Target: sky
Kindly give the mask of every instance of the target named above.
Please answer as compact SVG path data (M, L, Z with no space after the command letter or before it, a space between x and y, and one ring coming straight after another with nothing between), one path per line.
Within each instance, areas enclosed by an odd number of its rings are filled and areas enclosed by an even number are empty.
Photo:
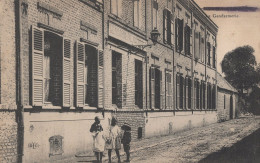
M227 52L231 51L237 47L247 45L249 45L253 47L255 51L254 55L255 55L257 63L260 63L260 0L194 0L201 8L206 7L230 7L239 6L258 7L258 10L254 12L250 12L228 11L212 11L204 10L205 13L217 24L219 28L217 38L217 68L219 72L222 72L220 64L224 56ZM223 15L221 14L228 15L236 15L230 18L217 17L214 15Z

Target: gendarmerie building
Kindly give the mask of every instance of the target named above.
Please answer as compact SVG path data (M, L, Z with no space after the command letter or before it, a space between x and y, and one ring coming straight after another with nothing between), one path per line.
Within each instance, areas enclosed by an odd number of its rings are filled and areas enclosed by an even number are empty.
M44 162L53 161L92 151L92 137L89 130L95 116L99 116L104 129L108 127L112 116L118 118L119 126L126 122L130 124L133 140L174 133L178 131L206 125L235 117L235 111L237 99L237 91L222 78L217 72L217 35L218 27L202 10L193 0L72 0L68 1L58 0L54 1L46 0L2 0L0 4L1 8L0 37L0 114L1 126L0 137L1 162Z

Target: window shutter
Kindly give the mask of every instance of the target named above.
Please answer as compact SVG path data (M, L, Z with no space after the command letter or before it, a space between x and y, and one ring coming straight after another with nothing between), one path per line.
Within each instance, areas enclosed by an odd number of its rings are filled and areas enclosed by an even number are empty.
M155 71L154 67L151 67L150 70L150 104L151 102L150 106L151 104L151 109L154 109L155 107Z
M76 101L76 107L84 107L85 101L85 75L84 71L85 63L85 48L84 44L77 42L76 43L76 47L75 68L75 73L76 71L75 78L75 90L76 98L75 103Z
M185 79L185 100L184 98L185 102L184 106L186 107L183 107L187 109L188 107L188 99L189 101L188 96L188 91L189 89L188 84L188 80L189 80L187 76Z
M167 33L165 34L167 34L167 38L166 39L168 44L170 45L171 43L171 12L167 10L166 9L167 13L167 21L166 19L167 26L166 24L167 29Z
M177 53L179 50L179 41L178 43L179 38L178 27L179 29L178 25L179 23L179 19L176 19L175 22L175 46Z
M32 73L31 71L32 75L32 105L35 106L42 106L43 104L43 96L44 98L43 91L43 70L44 50L44 32L43 30L36 27L32 26Z
M178 33L179 37L178 35L179 39L179 51L181 52L183 49L183 32L184 34L183 30L184 20L182 19L183 20L179 20L179 30L178 28L179 35Z
M163 37L164 43L167 43L167 11L165 8L163 11Z
M176 74L176 108L179 108L179 101L180 97L179 88L179 76L180 75Z
M171 14L171 33L170 31L171 35L171 45L174 45L174 16L175 15Z
M197 97L198 99L197 95L198 91L197 82L198 82L195 78L194 82L194 86L193 91L194 89L193 96L194 97L193 99L194 103L193 101L194 104L194 107L192 108L196 109L197 107Z
M195 57L196 59L200 59L200 50L199 52L200 46L199 44L200 40L200 33L199 32L195 32Z
M173 107L172 104L173 106L172 97L172 84L171 79L172 81L171 77L172 79L170 72L168 75L168 86L169 84L168 89L168 97L169 99L168 100L170 109L174 108Z
M169 105L168 98L168 94L169 89L168 85L169 87L168 82L168 78L167 80L168 74L166 70L165 73L165 98L166 96L165 101L165 109L168 109Z
M102 50L99 50L98 55L98 108L103 108L103 76L104 68L103 70L104 62L104 54Z
M123 7L122 6L123 0L117 0L118 5L117 3L118 6L117 11L118 11L118 15L117 16L121 18L122 16L122 11Z
M163 95L164 97L163 93L163 90L162 85L163 87L162 78L162 71L160 71L160 108L163 109L164 108L164 104L163 97L164 99Z
M63 107L70 107L71 105L71 81L70 83L71 75L71 67L70 69L71 61L71 40L67 39L63 39L63 66L62 70L63 68L62 74L63 72L63 90L62 88L63 94L63 100L62 98L63 103Z
M166 107L164 108L168 109L172 109L172 96L171 92L172 94L171 78L171 74L166 71L165 76L165 84L166 82L165 87L166 87L165 89Z

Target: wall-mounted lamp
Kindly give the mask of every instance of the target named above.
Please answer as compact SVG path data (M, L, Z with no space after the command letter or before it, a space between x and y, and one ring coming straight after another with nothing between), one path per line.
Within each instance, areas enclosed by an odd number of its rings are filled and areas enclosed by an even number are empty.
M158 32L157 28L154 28L150 33L151 41L152 39L153 44L141 45L131 45L134 47L144 50L144 48L149 47L153 46L151 45L156 45L158 41L158 37L160 36L159 30Z

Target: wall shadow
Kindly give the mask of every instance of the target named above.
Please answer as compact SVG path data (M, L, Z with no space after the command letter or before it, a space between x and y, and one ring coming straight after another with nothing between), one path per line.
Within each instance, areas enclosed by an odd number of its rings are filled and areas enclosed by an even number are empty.
M221 149L220 151L213 153L209 155L205 158L199 161L199 163L247 163L259 163L260 161L260 129L258 129L250 135L246 137L237 143L230 147Z

